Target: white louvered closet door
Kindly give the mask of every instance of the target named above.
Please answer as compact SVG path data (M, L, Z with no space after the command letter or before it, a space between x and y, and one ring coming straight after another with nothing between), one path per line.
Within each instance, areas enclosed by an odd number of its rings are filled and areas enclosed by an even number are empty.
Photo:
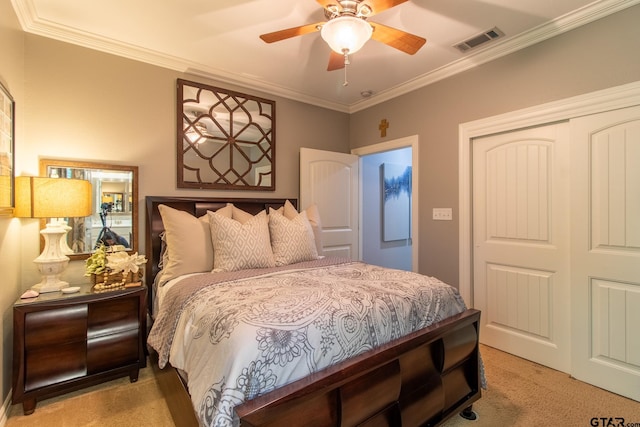
M569 262L569 155L568 122L474 139L473 148L474 307L482 310L480 339L485 344L568 373L570 367Z

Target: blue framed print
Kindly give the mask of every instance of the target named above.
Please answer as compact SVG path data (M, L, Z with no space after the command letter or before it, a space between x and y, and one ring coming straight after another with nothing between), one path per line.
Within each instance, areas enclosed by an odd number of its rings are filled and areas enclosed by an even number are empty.
M380 165L382 197L382 240L386 242L390 241L405 240L411 238L411 232L410 228L411 220L411 214L412 170L411 166L396 164L387 162Z

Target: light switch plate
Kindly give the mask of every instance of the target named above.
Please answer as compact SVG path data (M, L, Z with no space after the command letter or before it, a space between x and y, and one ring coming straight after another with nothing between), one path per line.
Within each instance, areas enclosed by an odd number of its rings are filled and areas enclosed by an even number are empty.
M433 220L452 220L452 208L433 208Z

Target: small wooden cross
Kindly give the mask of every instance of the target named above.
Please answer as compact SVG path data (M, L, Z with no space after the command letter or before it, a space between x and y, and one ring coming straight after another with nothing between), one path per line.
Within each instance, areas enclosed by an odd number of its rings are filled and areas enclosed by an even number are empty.
M389 126L389 124L387 120L386 119L382 119L379 125L379 129L381 134L381 137L385 137L386 135L386 131Z

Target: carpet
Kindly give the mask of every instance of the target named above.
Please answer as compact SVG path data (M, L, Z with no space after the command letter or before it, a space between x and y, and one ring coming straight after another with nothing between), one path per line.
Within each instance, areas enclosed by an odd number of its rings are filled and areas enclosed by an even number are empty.
M580 427L605 426L640 427L640 403L576 380L565 374L486 346L481 346L488 386L480 400L472 405L479 418L475 421L468 421L456 415L444 423L443 427L538 427L545 426ZM125 427L132 426L175 427L167 407L155 380L151 366L141 370L138 382L130 383L127 377L38 402L35 413L28 416L22 415L22 405L15 405L11 407L6 427L41 426L70 427ZM620 424L616 418L624 418L624 424Z
M481 399L472 406L479 418L472 423L456 415L442 425L447 427L548 426L579 427L618 426L625 427L630 424L635 427L640 427L640 403L574 379L567 374L520 358L487 346L481 346L481 352L485 366L488 389L483 391ZM624 423L620 424L616 418L624 418ZM598 418L597 422L592 422L592 418ZM609 424L609 417L614 420Z
M23 415L22 404L12 405L5 427L49 426L54 427L123 427L134 426L175 427L163 397L156 383L151 366L148 364L146 368L140 370L138 382L132 383L125 377L38 402L34 413L27 416Z

